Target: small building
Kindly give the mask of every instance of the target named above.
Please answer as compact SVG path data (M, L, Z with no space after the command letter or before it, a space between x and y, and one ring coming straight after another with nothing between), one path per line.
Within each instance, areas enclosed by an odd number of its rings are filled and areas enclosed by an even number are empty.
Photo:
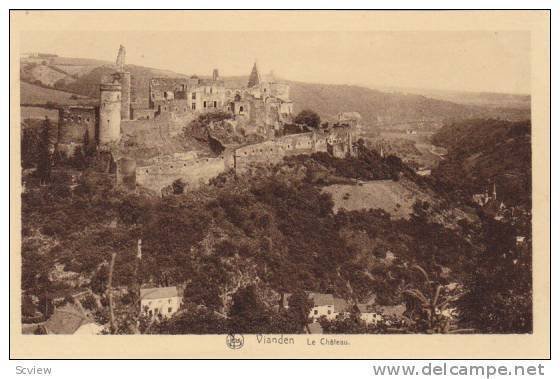
M425 168L421 168L416 171L416 173L417 175L422 176L427 176L431 175L431 169Z
M145 288L140 290L141 305L141 309L146 311L151 316L161 315L164 317L169 317L178 311L182 302L182 297L177 287L173 286L174 287L165 287Z
M311 318L315 321L323 316L325 316L329 320L333 320L339 315L344 315L348 310L348 303L343 299L335 297L331 294L326 294L310 292L308 295L309 299L313 302L313 306L310 311L309 316Z
M86 315L84 311L76 306L71 304L67 304L63 306L56 308L52 316L43 325L44 332L47 334L68 335L94 335L101 334L103 327L95 322L90 316Z
M311 301L313 301L313 306L310 311L309 316L311 318L315 321L316 320L323 316L327 317L327 319L334 319L335 317L334 312L334 298L332 294L326 294L310 292L308 296Z
M406 304L399 304L397 305L383 306L379 306L375 307L375 312L381 315L382 318L386 320L386 324L391 324L395 320L403 319L402 318L406 310Z
M355 128L359 126L362 119L361 115L357 112L341 112L337 114L337 120L339 124L344 124Z
M375 312L374 308L371 304L359 303L355 305L357 306L356 307L360 316L360 319L366 323L367 324L376 324L381 321L382 321L382 317L379 313Z

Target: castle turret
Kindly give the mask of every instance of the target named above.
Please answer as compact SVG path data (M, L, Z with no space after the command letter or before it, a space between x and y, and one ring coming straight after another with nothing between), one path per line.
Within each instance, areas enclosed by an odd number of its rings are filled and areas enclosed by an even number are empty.
M122 45L120 45L116 61L117 70L120 72L123 72L125 63L126 51L125 47Z
M121 103L121 85L118 83L102 83L100 86L100 97L99 120L99 143L104 144L118 142L120 138Z
M218 81L219 79L219 73L218 69L214 69L213 72L213 81Z
M124 46L120 45L116 61L117 72L112 75L114 80L118 80L121 85L121 120L130 120L131 116L131 76L130 72L126 72L124 68L125 64L126 54L126 50Z
M259 85L260 83L260 75L258 71L257 64L255 61L249 79L248 84L248 88L251 88Z
M121 94L121 120L131 120L131 76L130 72L120 72Z

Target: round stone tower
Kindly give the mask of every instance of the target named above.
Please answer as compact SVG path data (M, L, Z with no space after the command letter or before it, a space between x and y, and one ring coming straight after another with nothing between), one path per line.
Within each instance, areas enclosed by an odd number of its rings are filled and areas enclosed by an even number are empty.
M99 120L99 144L105 144L118 142L120 138L121 105L121 85L118 83L102 83L100 86L100 97Z

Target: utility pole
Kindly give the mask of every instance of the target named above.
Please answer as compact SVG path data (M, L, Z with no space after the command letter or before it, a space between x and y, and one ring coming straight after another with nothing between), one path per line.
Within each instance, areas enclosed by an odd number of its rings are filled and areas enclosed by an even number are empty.
M136 282L134 291L139 303L140 303L140 291L141 283L140 272L140 268L142 256L142 240L138 238L137 247L137 253L136 257L135 274Z
M112 286L112 282L114 266L116 255L115 251L112 255L109 269L108 288L107 287L109 304L110 316L110 324L111 334L114 334L116 330L115 326L114 313L113 297Z

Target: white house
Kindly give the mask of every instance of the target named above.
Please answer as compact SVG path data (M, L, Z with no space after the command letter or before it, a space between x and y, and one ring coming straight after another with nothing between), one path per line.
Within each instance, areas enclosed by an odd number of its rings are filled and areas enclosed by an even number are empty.
M342 314L347 311L348 303L343 299L334 297L332 294L326 294L310 292L308 295L309 299L313 301L313 306L310 311L309 316L311 318L315 321L324 315L327 319L331 320L335 319L339 314Z
M328 294L314 293L312 292L308 294L309 299L313 301L313 306L310 311L309 317L313 319L314 321L318 319L323 316L325 316L329 319L335 319L334 310L334 298L332 294Z
M165 317L169 317L179 310L182 301L182 297L176 286L171 287L165 287L145 288L140 290L141 306L141 310L146 310L152 316L160 314Z
M356 307L357 307L359 312L360 318L363 321L367 324L376 324L381 321L382 321L382 317L379 313L375 312L372 305L366 304L357 304Z

